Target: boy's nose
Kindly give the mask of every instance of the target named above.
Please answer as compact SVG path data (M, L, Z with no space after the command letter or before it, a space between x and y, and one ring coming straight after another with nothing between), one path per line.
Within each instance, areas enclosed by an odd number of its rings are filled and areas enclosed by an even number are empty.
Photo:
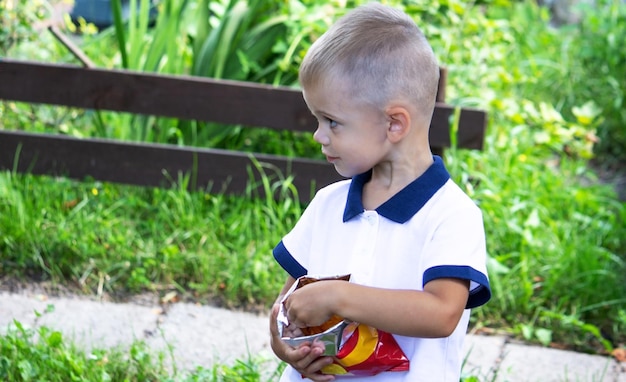
M314 140L324 146L329 144L331 142L330 141L327 134L323 132L322 126L321 128L319 125L313 135Z

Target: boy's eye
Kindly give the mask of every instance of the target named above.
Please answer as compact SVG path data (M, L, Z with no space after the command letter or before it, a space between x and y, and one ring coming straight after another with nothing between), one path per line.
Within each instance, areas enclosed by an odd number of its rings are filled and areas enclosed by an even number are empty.
M337 127L338 124L337 121L333 120L329 118L327 118L330 128L334 128Z

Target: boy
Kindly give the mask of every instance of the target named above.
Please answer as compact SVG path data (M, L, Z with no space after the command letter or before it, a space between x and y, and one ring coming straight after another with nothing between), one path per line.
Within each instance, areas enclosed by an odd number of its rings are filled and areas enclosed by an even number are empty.
M327 276L351 274L351 281L327 281L310 284L295 291L284 303L289 323L298 328L320 325L333 314L391 333L410 361L410 371L385 372L362 379L368 381L459 381L463 356L462 345L469 321L470 309L486 303L491 295L486 269L485 238L481 212L451 179L440 158L431 154L428 137L438 84L438 66L430 45L414 22L404 13L376 2L353 9L316 41L307 53L300 68L300 81L307 106L320 123L313 136L340 175L351 179L335 183L319 191L295 226L274 249L274 256L289 275L272 311L270 328L274 353L288 365L280 381L302 381L302 376L314 381L330 381L342 377L322 374L319 370L333 359L321 356L323 349L319 343L307 343L294 348L281 341L277 331L276 318L281 298L297 278L302 275ZM350 381L362 380L351 376Z

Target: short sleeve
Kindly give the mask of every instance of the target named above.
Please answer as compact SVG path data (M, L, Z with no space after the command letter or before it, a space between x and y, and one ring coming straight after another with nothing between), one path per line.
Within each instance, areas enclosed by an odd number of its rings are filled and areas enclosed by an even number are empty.
M473 205L461 209L441 220L435 230L431 241L428 245L423 265L424 269L423 284L425 285L432 280L442 278L458 278L470 281L470 294L466 308L473 308L484 304L492 297L486 267L486 249L485 236L482 215L480 209Z

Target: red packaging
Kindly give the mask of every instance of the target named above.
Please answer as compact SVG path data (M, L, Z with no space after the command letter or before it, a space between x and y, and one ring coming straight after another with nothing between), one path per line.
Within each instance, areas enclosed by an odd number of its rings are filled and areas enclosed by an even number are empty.
M347 338L343 343L332 364L325 367L320 371L325 374L352 376L371 376L388 371L409 371L410 362L391 334L363 324L357 325L350 325L344 329L343 337Z
M394 338L390 333L366 325L353 322L346 322L340 317L334 317L322 326L313 328L303 328L303 332L307 336L291 338L284 337L283 340L295 347L302 341L309 341L318 336L322 339L328 335L332 335L326 346L327 350L335 348L335 353L324 353L333 357L334 362L320 370L324 374L348 376L372 376L382 372L403 371L409 371L410 362ZM292 289L286 294L285 299L293 290L303 287L310 282L329 280L341 280L348 281L349 275L324 278L317 278L306 276L299 278ZM289 324L282 309L279 315L279 329ZM343 322L342 326L336 323Z

